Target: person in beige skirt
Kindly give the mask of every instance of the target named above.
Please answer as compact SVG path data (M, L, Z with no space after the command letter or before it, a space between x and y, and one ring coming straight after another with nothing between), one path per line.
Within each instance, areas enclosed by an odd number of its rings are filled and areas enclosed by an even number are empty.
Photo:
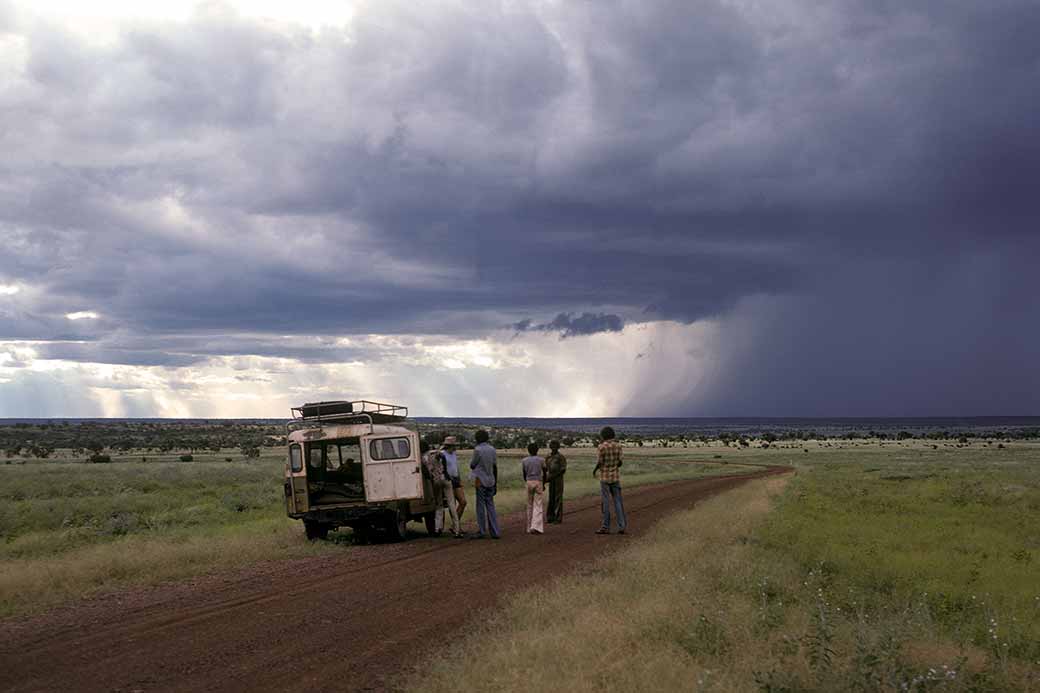
M546 466L544 458L538 455L539 446L533 442L527 446L529 456L522 460L523 477L527 488L527 501L526 508L527 532L531 534L544 534L544 482Z

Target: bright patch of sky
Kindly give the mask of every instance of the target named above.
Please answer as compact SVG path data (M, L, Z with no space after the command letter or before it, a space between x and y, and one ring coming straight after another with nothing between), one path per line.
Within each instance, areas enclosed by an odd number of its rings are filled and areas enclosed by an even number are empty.
M621 331L561 339L555 334L494 335L488 339L461 340L456 344L429 344L423 339L395 340L373 336L371 343L381 343L393 368L378 360L361 360L343 363L307 364L292 359L255 356L214 357L198 365L179 368L103 364L37 359L35 350L21 344L0 344L0 382L4 382L4 396L0 401L0 418L25 416L28 410L44 416L287 417L290 408L307 401L344 398L388 400L409 406L414 416L483 416L505 413L517 416L611 416L621 409L634 415L655 411L663 404L680 402L711 366L710 349L717 326L711 323L683 325L672 322L634 324Z
M99 314L93 311L78 311L68 313L64 316L69 320L73 321L82 320L93 320L99 318Z

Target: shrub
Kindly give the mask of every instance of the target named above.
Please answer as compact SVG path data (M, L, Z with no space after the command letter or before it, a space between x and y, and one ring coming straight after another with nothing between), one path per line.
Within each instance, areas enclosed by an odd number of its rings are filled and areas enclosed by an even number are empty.
M184 454L179 457L180 462L192 462L193 460L193 455L189 454Z
M92 463L109 463L112 461L110 455L97 453L90 456L89 461Z
M101 528L101 533L116 536L120 536L132 533L137 529L139 524L137 514L130 512L118 511L111 514Z

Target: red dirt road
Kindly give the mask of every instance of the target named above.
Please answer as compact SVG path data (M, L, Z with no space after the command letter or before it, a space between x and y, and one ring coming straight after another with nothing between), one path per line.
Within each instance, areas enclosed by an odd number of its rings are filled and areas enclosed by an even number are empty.
M565 524L549 526L546 536L526 536L521 513L505 518L501 541L428 538L421 529L411 541L401 544L344 547L343 555L291 561L273 561L240 573L211 576L185 583L112 595L30 619L0 621L0 691L228 691L382 690L426 652L425 645L465 626L478 610L492 608L503 596L528 587L532 565L548 580L628 542L638 541L641 531L668 514L750 479L788 471L780 467L749 474L703 479L625 490L625 503L631 529L626 536L597 536L599 500L588 498L566 503ZM438 598L433 585L451 581L456 608L448 609Z

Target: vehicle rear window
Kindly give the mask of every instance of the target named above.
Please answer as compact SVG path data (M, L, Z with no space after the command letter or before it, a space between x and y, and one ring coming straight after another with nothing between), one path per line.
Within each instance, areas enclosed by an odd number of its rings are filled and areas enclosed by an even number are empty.
M388 438L374 440L370 442L370 457L374 460L384 460L403 459L411 456L410 444L408 438L404 437Z
M303 466L302 455L302 451L300 445L296 444L292 444L289 449L290 467L292 472L300 472Z

